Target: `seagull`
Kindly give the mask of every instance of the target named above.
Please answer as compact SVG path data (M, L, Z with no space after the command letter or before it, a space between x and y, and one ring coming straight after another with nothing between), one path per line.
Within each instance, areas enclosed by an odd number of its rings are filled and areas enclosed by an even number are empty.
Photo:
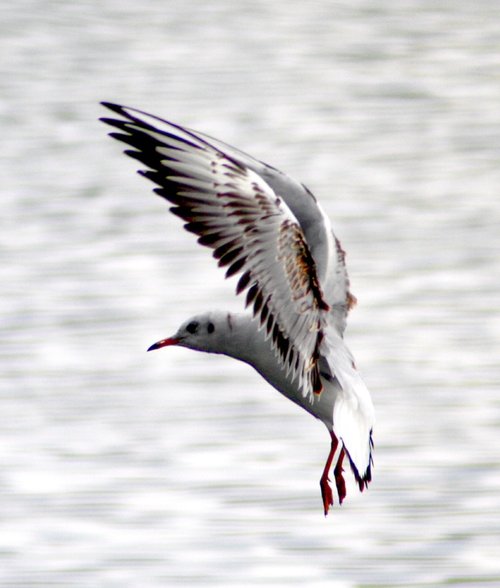
M107 102L102 102L115 116L99 119L115 129L109 135L129 146L124 152L146 167L138 172L157 185L154 191L173 206L169 210L183 220L185 229L198 236L198 243L209 248L227 277L238 275L236 294L246 293L246 312L209 311L190 318L183 323L174 335L154 343L147 351L175 345L199 351L226 355L249 364L275 389L325 424L330 436L330 450L320 480L324 516L335 502L329 476L332 468L339 505L346 496L343 462L346 457L361 492L372 479L374 410L370 394L343 339L347 315L357 300L351 293L344 252L324 211L308 188L276 169L216 139L136 109Z

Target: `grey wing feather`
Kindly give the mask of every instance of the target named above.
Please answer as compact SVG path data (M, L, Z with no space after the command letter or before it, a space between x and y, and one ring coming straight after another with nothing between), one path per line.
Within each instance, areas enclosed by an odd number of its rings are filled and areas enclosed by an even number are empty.
M288 206L284 197L276 193L259 174L227 153L207 140L184 128L136 110L112 105L106 105L125 118L102 120L119 130L111 135L134 148L125 152L145 164L150 169L141 173L160 186L155 191L174 205L171 211L186 221L185 228L199 236L199 243L212 249L219 265L229 267L225 275L242 274L236 292L247 290L247 304L253 304L253 312L266 332L282 364L298 381L304 395L311 397L322 390L318 361L329 308L323 297L316 270L302 227Z
M196 132L195 134L220 149L234 160L255 172L284 200L298 221L304 233L305 238L318 272L318 280L322 288L324 298L330 307L331 321L338 332L342 334L345 329L348 312L356 304L356 299L351 293L349 289L350 284L345 261L345 253L338 238L334 234L327 216L310 190L290 176L236 148L202 133Z

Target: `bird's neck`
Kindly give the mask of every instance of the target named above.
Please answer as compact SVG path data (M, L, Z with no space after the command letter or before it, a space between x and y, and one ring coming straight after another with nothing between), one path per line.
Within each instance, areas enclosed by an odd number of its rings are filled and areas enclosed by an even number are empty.
M221 342L220 352L224 354L255 366L255 362L259 359L257 351L265 347L264 334L258 330L258 323L252 319L249 314L237 313L227 313L226 328L223 338ZM271 351L270 345L269 350Z
M223 339L219 352L249 364L253 367L267 380L278 389L283 385L286 378L285 370L280 370L270 340L266 341L264 330L259 330L257 321L252 319L250 314L236 313L227 313L227 330Z
M291 376L286 374L286 370L280 367L269 338L266 342L264 329L259 330L257 321L252 319L249 314L237 314L229 313L228 318L228 331L224 341L224 348L220 352L249 364L259 372L271 385L294 401L302 405L303 397L295 383L291 380Z
M282 394L324 422L326 426L330 426L333 413L333 395L324 393L313 402L304 397L297 384L285 370L279 367L279 362L269 340L265 340L264 330L259 330L257 321L253 320L249 314L237 314L229 313L227 317L227 329L218 352L247 363L257 370L261 375L267 381ZM333 389L333 384L325 383L329 386Z

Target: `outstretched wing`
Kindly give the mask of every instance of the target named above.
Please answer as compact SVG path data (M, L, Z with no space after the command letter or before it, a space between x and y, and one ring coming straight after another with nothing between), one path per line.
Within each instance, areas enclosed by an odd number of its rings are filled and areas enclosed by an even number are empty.
M265 181L276 194L280 194L302 228L311 255L315 263L317 278L320 284L325 300L330 307L330 320L335 329L342 335L345 329L348 312L357 301L350 291L350 284L345 262L345 253L338 238L334 234L328 217L322 207L308 188L281 171L217 139L196 131L195 136L202 141L207 142L235 162L253 171Z
M304 396L321 392L322 388L318 362L328 306L321 291L314 262L300 224L285 202L260 175L191 131L136 110L107 103L103 104L123 118L119 119L103 118L104 122L119 130L110 136L131 146L125 153L142 162L149 169L139 172L159 186L154 191L174 205L170 210L185 221L185 229L198 235L199 243L212 249L220 267L227 267L226 278L239 273L237 294L247 290L246 305L252 305L253 311L283 366L298 382Z

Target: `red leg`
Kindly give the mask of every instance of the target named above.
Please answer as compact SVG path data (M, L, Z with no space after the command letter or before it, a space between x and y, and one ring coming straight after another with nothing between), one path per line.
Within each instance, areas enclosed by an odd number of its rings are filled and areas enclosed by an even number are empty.
M343 469L342 464L345 456L345 452L344 448L342 448L336 465L334 469L334 474L336 486L339 498L339 502L341 505L346 495L346 488L345 481L343 477Z
M331 468L332 462L338 446L338 440L332 432L330 437L332 438L330 451L321 477L320 482L320 486L321 490L325 516L327 516L330 506L333 505L333 496L329 481L328 475ZM337 476L336 478L336 484L337 482Z

